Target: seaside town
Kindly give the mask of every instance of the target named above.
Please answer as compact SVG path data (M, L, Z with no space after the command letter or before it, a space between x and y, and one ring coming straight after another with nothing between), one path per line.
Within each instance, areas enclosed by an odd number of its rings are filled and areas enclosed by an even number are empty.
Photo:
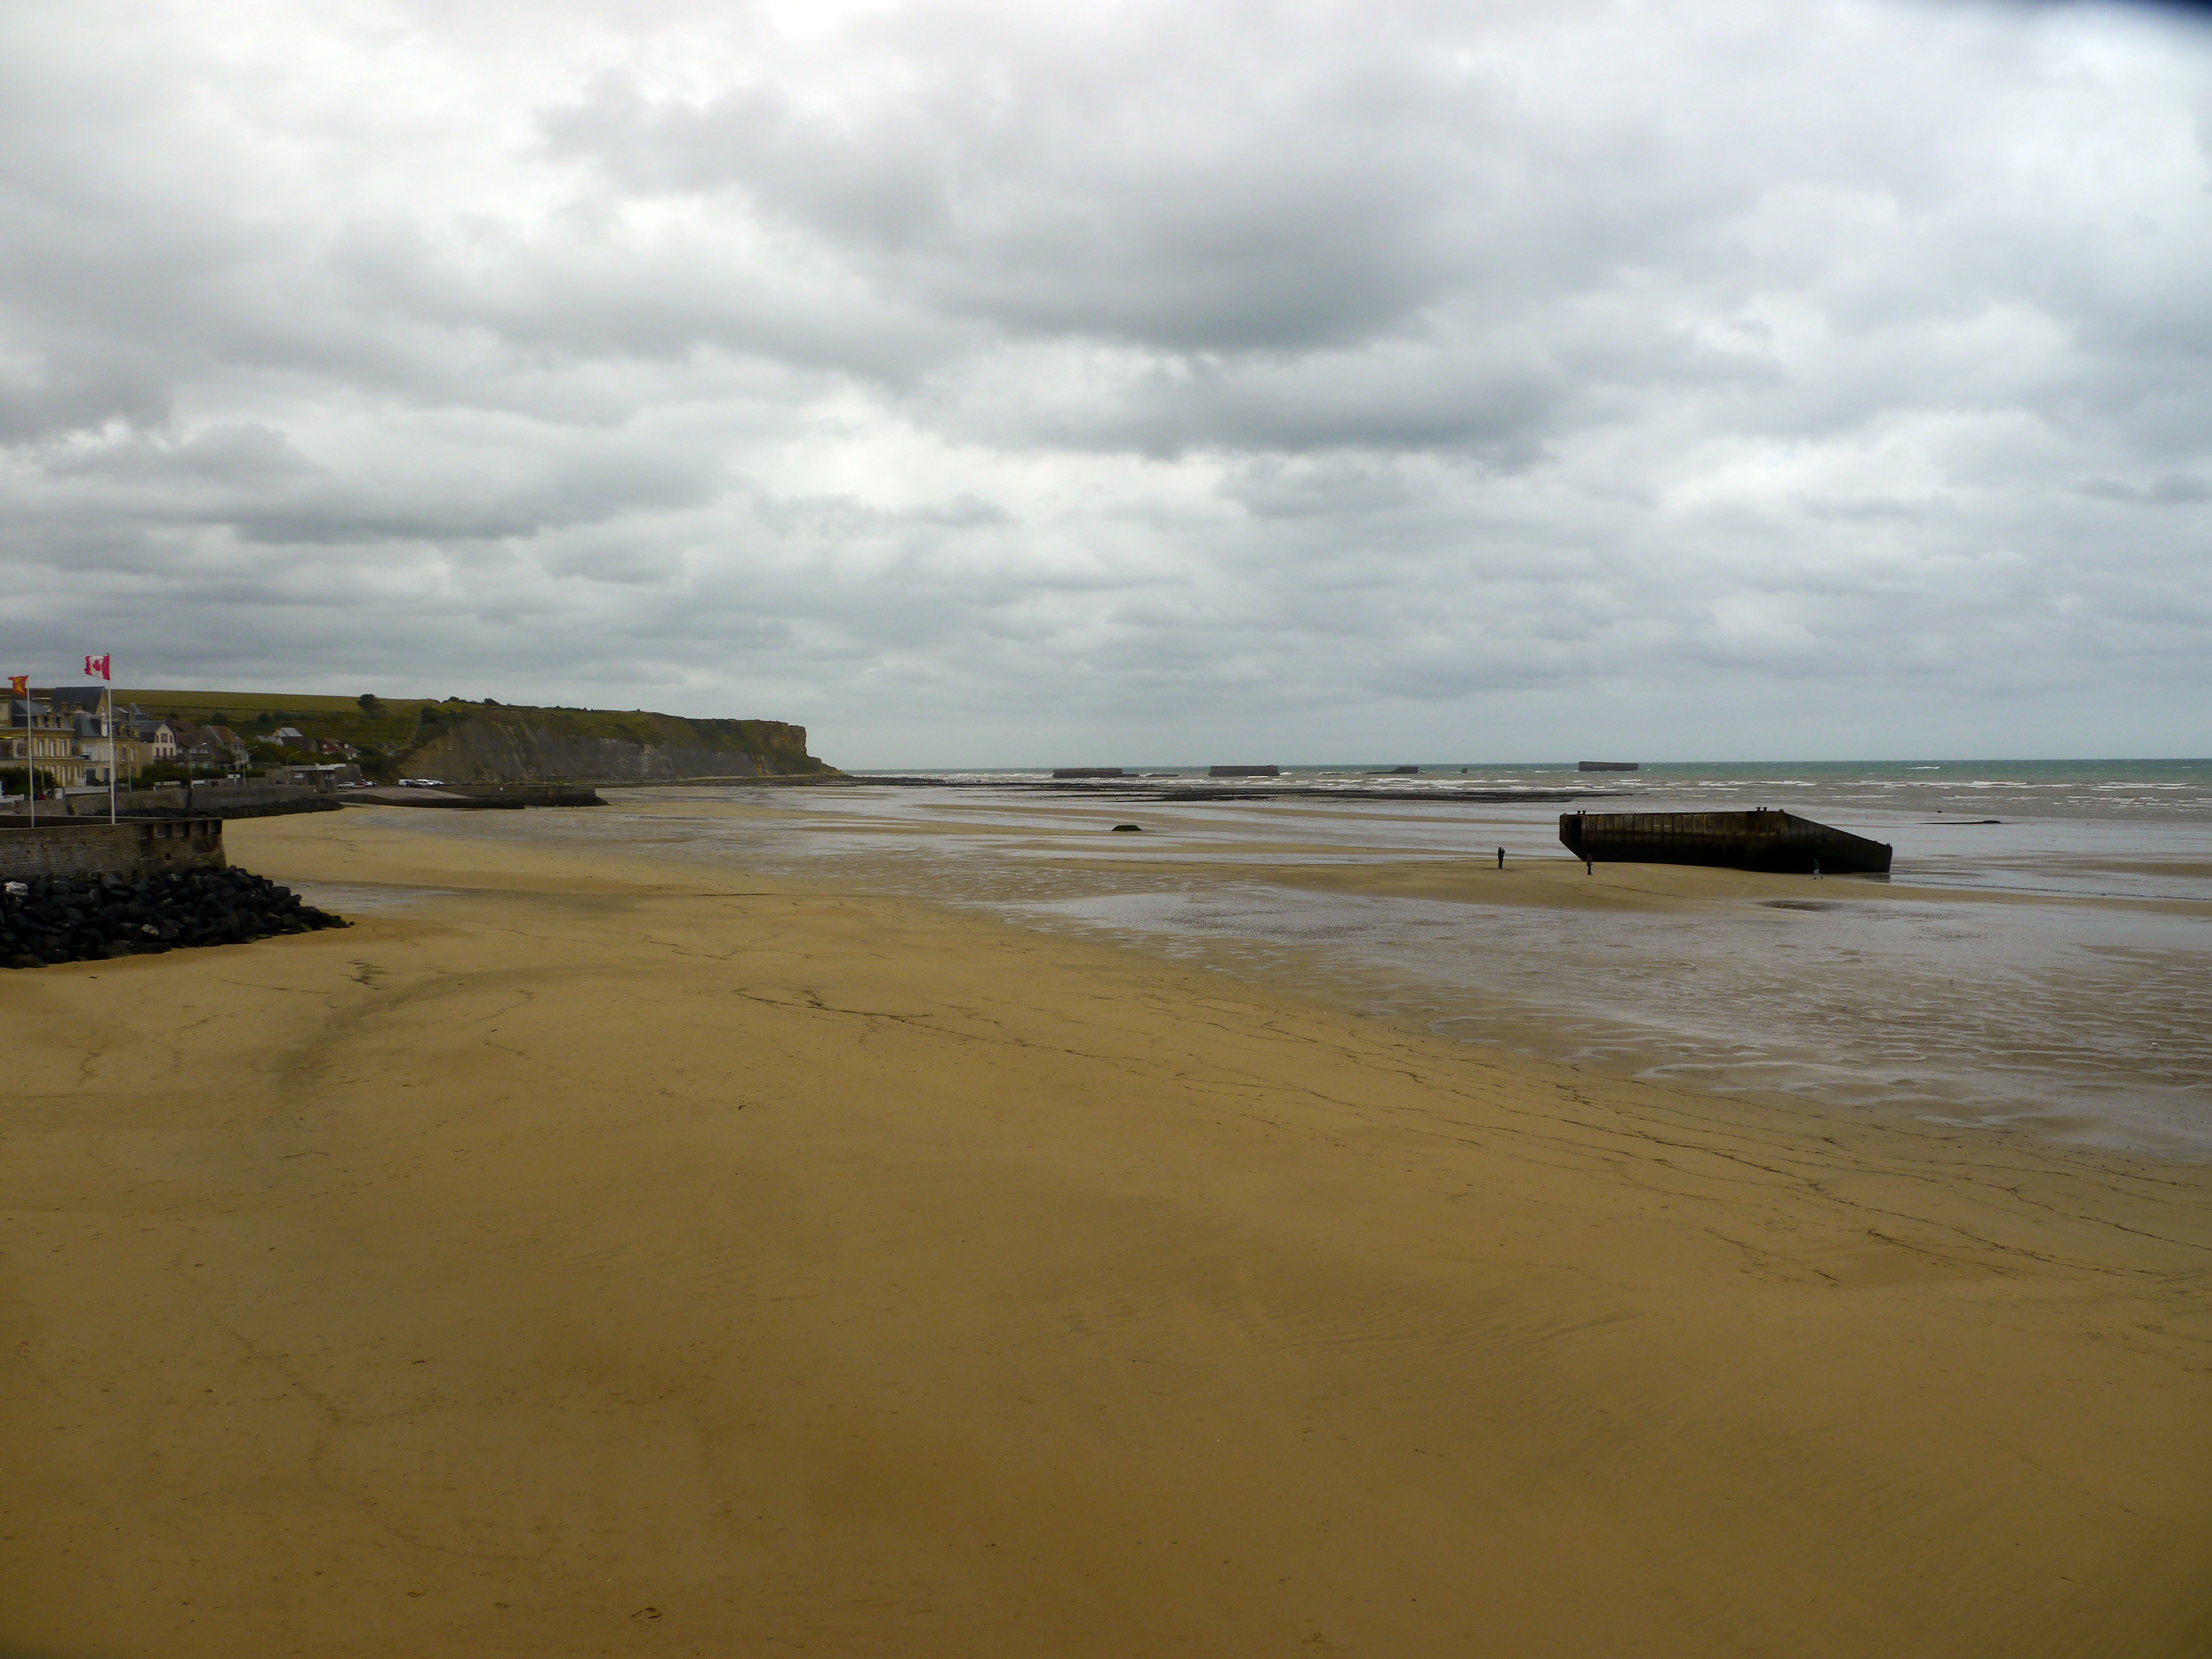
M264 714L242 732L228 724L204 723L143 708L134 701L110 708L106 687L89 684L25 690L5 699L6 730L0 744L0 781L9 799L21 799L27 766L39 799L65 797L73 792L247 775L281 768L287 781L332 783L359 781L356 750L342 741L312 737Z

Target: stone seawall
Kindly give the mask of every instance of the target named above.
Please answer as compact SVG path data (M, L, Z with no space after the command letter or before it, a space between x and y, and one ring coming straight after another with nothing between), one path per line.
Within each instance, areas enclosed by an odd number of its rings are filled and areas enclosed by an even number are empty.
M0 823L0 879L25 882L43 878L115 876L131 879L185 869L223 867L226 864L221 821L212 818L125 821L118 823L41 823L33 830L19 819Z
M250 817L338 809L342 799L332 791L312 786L249 782L232 784L204 781L193 785L189 792L176 785L121 790L116 797L116 808L121 816ZM106 820L110 799L105 792L75 794L64 801L40 802L39 816L41 823L50 817Z

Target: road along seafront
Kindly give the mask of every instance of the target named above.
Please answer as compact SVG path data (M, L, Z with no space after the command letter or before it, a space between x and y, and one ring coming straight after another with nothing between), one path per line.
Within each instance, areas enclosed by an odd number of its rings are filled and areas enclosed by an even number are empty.
M2212 1639L2212 1173L2203 1165L1717 1095L1455 1043L1103 943L740 865L447 830L443 815L372 809L231 825L234 859L314 896L343 890L355 927L214 951L65 966L2 980L16 1036L0 1186L8 1215L0 1651L641 1654L815 1649L901 1654L1365 1653L2197 1654Z

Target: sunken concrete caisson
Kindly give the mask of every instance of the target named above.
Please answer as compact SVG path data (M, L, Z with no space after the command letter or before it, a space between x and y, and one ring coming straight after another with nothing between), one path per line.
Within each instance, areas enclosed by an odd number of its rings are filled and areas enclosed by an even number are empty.
M1892 864L1893 847L1783 811L1763 809L1751 811L1589 813L1577 811L1559 817L1559 840L1577 859L1588 862L1607 861L1696 865L1778 873L1887 874Z
M343 919L307 904L289 890L244 871L229 868L202 868L149 875L133 881L114 876L9 882L0 897L0 963L15 969L163 952L176 948L226 944L348 926Z

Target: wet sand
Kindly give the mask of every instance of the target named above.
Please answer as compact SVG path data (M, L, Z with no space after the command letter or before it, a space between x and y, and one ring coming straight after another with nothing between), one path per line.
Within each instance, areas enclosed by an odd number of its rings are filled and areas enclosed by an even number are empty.
M331 934L7 976L4 1340L0 1655L890 1654L2197 1655L2212 1650L2212 1169L1715 1096L1471 1048L1090 941L731 868L441 833L375 810L231 825L233 859L279 879L435 892Z
M1027 927L1101 939L1286 995L1510 1053L1705 1090L2165 1157L2212 1159L2212 894L2144 855L2203 845L2206 831L2185 826L2045 820L1949 863L1917 857L1894 879L1827 878L1610 864L1588 876L1562 852L1549 811L1308 799L1128 811L1125 804L1032 791L872 787L795 791L642 789L616 792L602 812L447 818L441 832L525 846L572 845L680 859L984 910ZM1144 835L1109 833L1133 817Z

